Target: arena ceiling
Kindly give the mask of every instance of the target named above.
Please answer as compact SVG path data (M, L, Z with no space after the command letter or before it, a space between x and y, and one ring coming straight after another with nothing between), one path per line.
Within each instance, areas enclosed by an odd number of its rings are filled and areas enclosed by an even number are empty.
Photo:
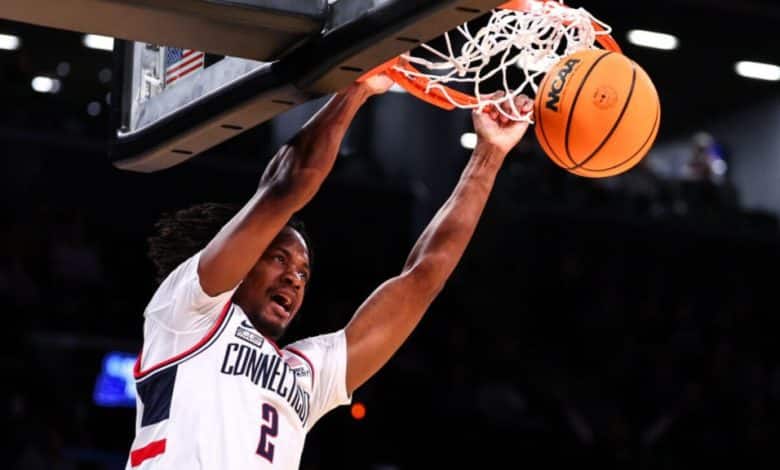
M625 53L645 68L655 82L661 97L663 114L660 139L673 137L707 127L725 116L780 97L780 82L752 80L737 76L733 64L742 59L780 64L780 5L774 0L667 0L647 1L584 0L567 4L584 7L613 27L615 37L622 45ZM4 110L0 119L0 135L20 139L56 139L99 148L110 135L108 114L111 88L112 52L84 48L81 34L0 20L0 34L12 34L21 38L21 47L15 51L0 50L0 75L3 85L0 89ZM638 28L673 34L680 39L678 50L666 51L642 48L629 44L626 38L627 31ZM31 87L32 78L39 75L59 76L63 86L58 94L37 94Z

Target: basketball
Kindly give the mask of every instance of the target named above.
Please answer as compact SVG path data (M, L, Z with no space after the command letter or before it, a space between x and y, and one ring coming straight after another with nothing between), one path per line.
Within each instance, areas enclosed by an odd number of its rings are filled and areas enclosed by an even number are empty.
M559 166L576 175L593 178L609 177L626 172L642 160L654 143L660 125L660 103L657 91L649 76L637 63L620 53L599 49L587 49L565 56L552 67L541 83L534 104L535 134L540 145L549 158Z

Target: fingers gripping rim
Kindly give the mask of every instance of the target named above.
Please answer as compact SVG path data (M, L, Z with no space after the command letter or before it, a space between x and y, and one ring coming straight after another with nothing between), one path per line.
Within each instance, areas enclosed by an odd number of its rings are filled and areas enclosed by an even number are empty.
M358 79L359 83L370 77L383 73L392 79L393 81L415 97L446 110L452 110L456 107L450 100L454 100L463 106L473 106L477 104L477 100L472 96L448 87L443 91L438 88L428 88L428 80L416 74L412 75L408 75L397 70L397 67L414 72L418 72L416 68L398 56L369 71Z
M379 65L368 71L359 77L356 81L358 82L362 82L373 76L378 75L382 73L387 73L400 61L400 57L395 57Z

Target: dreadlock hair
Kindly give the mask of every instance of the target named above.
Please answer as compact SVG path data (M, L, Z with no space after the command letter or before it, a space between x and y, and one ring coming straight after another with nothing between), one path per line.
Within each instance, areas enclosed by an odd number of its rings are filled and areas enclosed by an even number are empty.
M155 234L147 238L148 248L148 256L156 268L157 282L161 283L176 267L203 248L238 211L242 207L236 204L207 202L198 204L170 213L164 213L155 224ZM285 225L295 230L304 238L308 252L310 266L313 266L313 251L310 239L301 220L294 215Z

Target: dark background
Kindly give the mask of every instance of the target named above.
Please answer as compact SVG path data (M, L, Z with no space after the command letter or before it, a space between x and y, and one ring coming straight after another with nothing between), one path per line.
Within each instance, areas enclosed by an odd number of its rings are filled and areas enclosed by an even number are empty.
M591 464L607 468L688 468L714 464L776 468L780 385L775 269L779 262L776 190L780 176L780 84L742 79L732 72L735 60L778 62L780 7L774 0L614 2L591 0L587 9L613 26L624 51L647 70L660 92L663 112L657 144L642 164L627 174L604 180L579 179L555 166L537 147L532 131L508 159L475 236L460 265L414 334L385 368L354 395L368 410L365 420L353 421L346 406L330 413L310 433L303 468L414 468L543 464L554 467ZM323 100L300 107L179 166L154 174L127 173L111 166L107 156L110 81L97 77L112 66L112 54L83 48L80 34L0 21L0 32L21 36L21 50L0 52L0 164L4 178L0 190L0 300L5 315L0 352L4 459L11 468L122 469L133 433L134 409L95 407L91 394L104 352L139 351L143 309L155 287L144 241L160 213L203 201L245 201L253 192L266 161ZM471 129L468 113L440 111L401 94L389 93L373 100L361 110L345 141L336 168L303 215L313 239L318 263L307 302L285 341L340 328L375 286L399 271L417 235L449 193L470 153L458 144L460 134ZM728 172L716 179L685 177L684 169L702 132L715 139L707 150L727 164ZM624 33L633 27L673 33L682 39L679 51L665 52L630 47ZM33 75L54 74L63 60L71 64L60 94L36 94L29 87ZM101 102L101 113L91 117L85 110L90 102Z

